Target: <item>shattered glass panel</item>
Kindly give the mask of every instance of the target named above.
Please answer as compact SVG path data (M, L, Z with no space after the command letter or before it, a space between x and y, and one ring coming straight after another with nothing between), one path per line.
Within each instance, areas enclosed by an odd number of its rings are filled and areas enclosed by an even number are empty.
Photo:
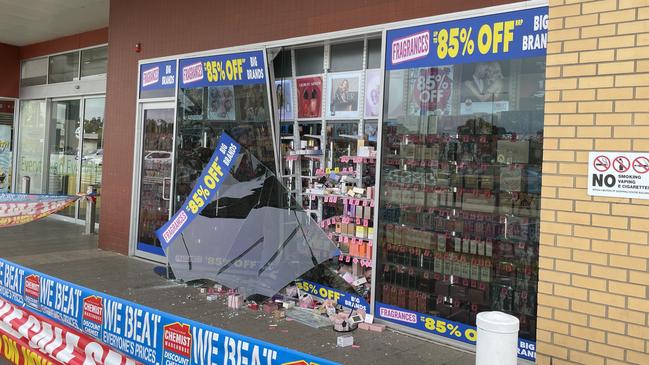
M246 296L257 294L272 296L304 273L337 254L337 247L311 218L290 198L289 194L271 170L267 168L247 150L243 149L230 174L219 191L201 213L170 245L167 253L170 264L176 277L185 281L209 279L232 288L236 288Z
M184 281L207 279L238 290L245 297L257 294L272 296L307 272L309 279L345 291L354 291L343 279L319 281L319 277L336 276L331 258L337 256L339 250L318 225L294 200L275 174L272 131L265 83L231 87L212 87L180 88L178 94L177 137L175 180L175 210L180 208L213 153L221 133L226 132L241 145L241 151L226 180L202 211L171 243L166 253L175 277Z

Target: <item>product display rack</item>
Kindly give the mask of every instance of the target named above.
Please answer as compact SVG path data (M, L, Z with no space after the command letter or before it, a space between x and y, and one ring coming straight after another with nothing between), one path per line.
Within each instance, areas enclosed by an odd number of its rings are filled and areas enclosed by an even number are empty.
M367 39L363 40L363 57L358 88L358 118L346 120L328 119L326 115L330 61L331 45L324 43L323 73L314 75L298 76L296 72L296 64L295 49L290 50L291 58L291 80L293 84L292 103L297 107L298 97L296 78L315 76L322 76L322 90L321 118L298 119L297 109L293 120L280 120L280 143L282 154L282 178L296 200L321 226L332 240L337 243L341 253L338 259L341 264L349 266L351 275L355 278L363 277L366 270L372 267L372 247L374 243L374 179L376 162L375 141L371 143L364 138L364 128L367 121L364 117L364 86L367 62ZM359 146L366 151L373 151L372 155L358 156ZM346 224L343 233L340 224ZM377 119L369 121L376 123ZM369 302L369 292L366 297Z
M537 254L539 227L538 209L539 191L528 191L535 167L528 166L530 161L516 161L516 157L507 157L511 140L509 136L480 134L479 128L470 128L457 135L411 135L394 128L386 128L390 142L385 146L384 161L385 166L382 195L382 216L383 220L381 256L383 280L382 295L383 302L423 313L428 313L475 325L475 315L481 310L499 310L514 314L521 320L521 332L529 332L534 327L537 267L534 258ZM532 146L535 141L531 136L521 144Z

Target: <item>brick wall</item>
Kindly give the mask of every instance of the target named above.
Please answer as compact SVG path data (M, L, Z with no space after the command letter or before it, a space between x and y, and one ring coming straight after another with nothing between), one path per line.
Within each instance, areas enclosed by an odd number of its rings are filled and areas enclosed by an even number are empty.
M538 310L538 364L586 364L590 365L649 364L649 300L647 288L649 284L648 262L649 254L649 200L591 197L587 195L587 163L589 151L649 151L649 0L612 0L598 1L550 0L550 23L547 65L541 235Z
M16 98L18 97L19 83L19 48L15 46L0 43L0 97L9 97Z

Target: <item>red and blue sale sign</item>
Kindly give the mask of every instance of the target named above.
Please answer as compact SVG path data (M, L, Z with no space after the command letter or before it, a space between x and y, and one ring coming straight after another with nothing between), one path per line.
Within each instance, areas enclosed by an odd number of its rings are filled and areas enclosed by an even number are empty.
M54 340L51 345L39 347L39 358L71 364L117 364L128 365L145 364L150 365L171 364L194 365L213 364L236 365L240 364L279 365L290 363L301 364L338 365L331 361L214 327L147 307L70 283L15 264L0 258L0 336L8 338L0 342L0 346L10 344L7 353L13 361L21 356L21 344ZM24 307L26 301L31 304Z
M501 60L541 56L545 56L547 47L548 6L509 12L399 29L388 31L386 39L386 70L393 70Z

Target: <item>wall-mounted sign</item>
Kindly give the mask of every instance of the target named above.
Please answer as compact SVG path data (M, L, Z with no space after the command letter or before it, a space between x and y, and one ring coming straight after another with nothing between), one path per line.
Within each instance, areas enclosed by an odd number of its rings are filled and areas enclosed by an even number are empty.
M179 63L179 88L189 88L209 86L238 85L265 83L265 69L263 51L248 52L210 56L185 59L181 59Z
M388 31L386 39L386 69L390 70L467 63L494 61L508 59L541 56L546 55L547 41L548 7L537 8L425 25Z
M643 199L649 199L649 153L604 152L590 152L588 164L588 195L597 196Z
M140 67L140 91L147 91L165 89L174 89L176 80L176 60L172 60L168 61L145 64Z

